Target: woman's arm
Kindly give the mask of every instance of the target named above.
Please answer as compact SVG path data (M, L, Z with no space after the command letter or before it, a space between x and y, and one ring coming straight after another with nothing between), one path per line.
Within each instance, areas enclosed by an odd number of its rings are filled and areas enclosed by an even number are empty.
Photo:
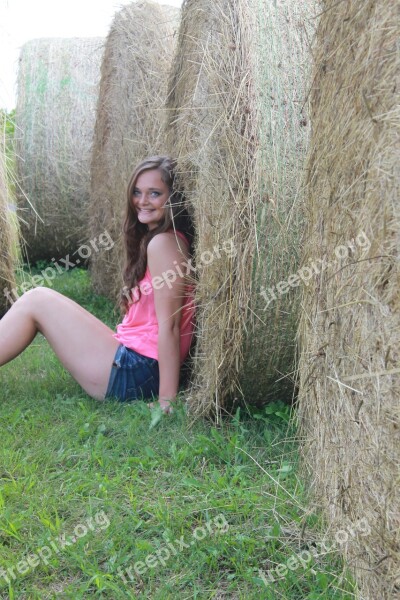
M176 264L181 265L186 258L179 249L175 236L168 233L156 235L149 243L147 252L149 269L153 282L155 308L158 321L158 357L160 377L159 400L161 408L168 410L171 401L175 399L179 386L180 362L180 331L181 313L185 290L185 281L176 270Z

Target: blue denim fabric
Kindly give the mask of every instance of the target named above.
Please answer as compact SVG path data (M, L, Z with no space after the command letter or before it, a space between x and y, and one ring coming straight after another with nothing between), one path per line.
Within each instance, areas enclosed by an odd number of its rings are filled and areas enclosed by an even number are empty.
M158 396L159 390L159 374L158 361L152 358L146 357L120 344L115 355L108 386L105 398L114 398L122 402L133 400L150 399L154 396Z

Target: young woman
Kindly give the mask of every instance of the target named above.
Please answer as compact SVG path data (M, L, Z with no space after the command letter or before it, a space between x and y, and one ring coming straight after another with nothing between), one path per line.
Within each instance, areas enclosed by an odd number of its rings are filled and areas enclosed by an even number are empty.
M137 166L128 185L127 208L124 230L127 261L123 276L125 286L121 294L121 305L125 311L125 316L115 332L78 304L52 289L37 287L23 294L0 321L0 367L20 354L33 341L38 331L43 334L64 366L88 394L96 399L116 398L124 401L157 396L162 409L168 413L178 392L180 368L189 351L194 329L193 287L188 281L192 236L191 221L184 208L182 195L174 188L175 164L170 158L161 156L147 159Z

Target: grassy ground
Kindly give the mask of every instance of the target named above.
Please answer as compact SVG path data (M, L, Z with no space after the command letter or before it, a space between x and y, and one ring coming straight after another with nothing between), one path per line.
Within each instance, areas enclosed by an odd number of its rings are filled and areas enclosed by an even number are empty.
M183 405L171 416L153 420L146 404L95 403L66 373L40 334L29 348L13 362L0 369L0 421L2 440L0 451L0 599L88 598L187 599L353 599L353 585L344 578L341 564L334 550L318 544L325 537L317 517L307 507L306 494L297 476L297 443L288 419L288 409L278 402L252 416L238 412L219 429L204 421L190 426ZM104 299L92 295L86 271L76 269L55 279L54 287L73 298L114 327L119 318Z

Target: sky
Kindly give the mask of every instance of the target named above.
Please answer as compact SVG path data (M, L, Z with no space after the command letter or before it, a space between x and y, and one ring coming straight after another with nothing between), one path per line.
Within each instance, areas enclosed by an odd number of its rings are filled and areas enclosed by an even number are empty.
M113 16L122 6L129 4L133 0L0 0L0 107L9 110L15 107L17 68L19 54L21 46L29 40L44 37L105 37L111 24ZM164 0L159 3L177 6L181 6L183 0Z

